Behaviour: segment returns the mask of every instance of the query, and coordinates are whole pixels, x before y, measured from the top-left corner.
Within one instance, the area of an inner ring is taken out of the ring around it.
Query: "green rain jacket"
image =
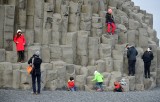
[[[102,82],[103,82],[103,75],[98,72],[95,74],[95,75],[93,80],[91,81]]]

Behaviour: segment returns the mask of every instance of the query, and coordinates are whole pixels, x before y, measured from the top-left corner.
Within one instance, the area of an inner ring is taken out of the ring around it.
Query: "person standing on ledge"
[[[26,42],[24,35],[24,34],[21,33],[23,32],[19,29],[18,28],[17,33],[14,37],[14,41],[16,45],[17,55],[18,53],[18,58],[17,62],[24,62],[24,49],[25,47],[24,46]]]
[[[114,35],[116,27],[114,20],[114,18],[112,14],[112,9],[108,9],[107,13],[106,14],[106,27],[107,25],[106,33],[107,31],[110,35],[112,33],[112,35]],[[110,30],[111,26],[112,28],[112,32]]]
[[[134,46],[133,45],[130,47],[129,48],[127,51],[127,55],[129,67],[128,66],[129,70],[128,68],[129,72],[128,76],[129,75],[130,77],[130,75],[134,76],[135,72],[135,69],[136,57],[138,54],[138,53]]]
[[[142,57],[144,64],[144,70],[145,78],[150,78],[150,73],[151,59],[152,61],[154,57],[152,51],[151,52],[151,47],[147,48],[147,49],[142,56]]]

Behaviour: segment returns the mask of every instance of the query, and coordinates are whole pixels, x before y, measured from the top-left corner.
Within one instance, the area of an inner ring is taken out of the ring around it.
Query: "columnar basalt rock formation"
[[[113,82],[125,78],[128,85],[124,86],[125,91],[142,90],[152,89],[160,84],[160,55],[159,40],[156,32],[153,28],[153,15],[148,13],[144,10],[141,10],[139,6],[134,6],[134,2],[130,0],[0,0],[0,57],[1,55],[0,64],[0,88],[29,89],[31,88],[31,77],[26,73],[27,61],[38,49],[40,51],[43,62],[41,66],[42,72],[42,89],[47,88],[45,89],[55,90],[58,88],[63,88],[71,75],[75,78],[76,86],[81,90],[92,91],[94,82],[91,82],[95,69],[104,75],[104,88],[107,92],[113,90]],[[15,45],[13,42],[13,37],[17,29],[22,29],[25,35],[27,42],[25,48],[25,59],[26,63],[16,63],[17,59]],[[126,54],[125,46],[127,43],[134,44],[139,53],[137,57],[136,68],[136,72],[135,76],[128,76],[128,64]],[[144,65],[141,56],[148,46],[152,47],[154,58],[151,67],[151,79],[144,79]],[[106,34],[105,17],[106,11],[108,8],[112,8],[115,19],[116,27],[116,32],[114,36]]]

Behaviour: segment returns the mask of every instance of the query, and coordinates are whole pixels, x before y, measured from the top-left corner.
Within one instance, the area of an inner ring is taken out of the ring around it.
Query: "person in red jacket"
[[[114,91],[115,92],[123,92],[124,91],[120,83],[116,81],[115,83],[114,81],[114,88],[115,86]]]
[[[76,91],[75,86],[74,78],[72,77],[70,77],[70,80],[68,82],[68,89],[72,91]]]
[[[14,37],[14,41],[16,45],[17,55],[18,53],[18,58],[17,62],[23,62],[24,60],[24,46],[26,42],[24,35],[23,33],[22,35],[22,31],[20,30],[21,29],[17,30],[17,33]]]

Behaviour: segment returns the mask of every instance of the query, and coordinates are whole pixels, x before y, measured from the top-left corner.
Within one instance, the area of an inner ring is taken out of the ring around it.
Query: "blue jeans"
[[[35,92],[40,93],[41,85],[41,74],[31,74],[32,78],[32,84],[33,92],[35,93],[37,93]],[[37,80],[37,84],[38,88],[36,92],[36,78]]]
[[[76,87],[73,87],[69,89],[72,91],[76,91]]]
[[[96,88],[99,89],[103,90],[102,84],[104,83],[102,82],[96,82]]]

